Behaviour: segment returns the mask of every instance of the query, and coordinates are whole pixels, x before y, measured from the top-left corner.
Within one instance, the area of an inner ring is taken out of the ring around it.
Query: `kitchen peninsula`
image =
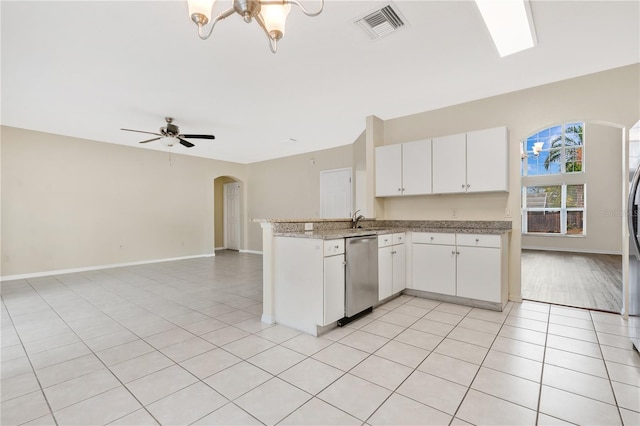
[[[378,294],[374,306],[402,293],[415,296],[501,311],[508,301],[508,239],[511,228],[511,221],[362,220],[357,228],[353,228],[351,219],[270,219],[260,221],[263,231],[263,322],[282,324],[316,336],[336,326],[336,322],[345,316],[345,241],[358,236],[377,236],[378,254],[377,258]]]

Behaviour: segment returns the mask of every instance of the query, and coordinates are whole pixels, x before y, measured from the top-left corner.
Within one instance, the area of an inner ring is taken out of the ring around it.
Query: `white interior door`
[[[239,182],[234,182],[232,183],[223,184],[224,192],[224,244],[226,249],[240,250],[240,192],[241,190]]]
[[[346,218],[351,217],[352,211],[352,178],[351,180],[352,171],[350,167],[345,169],[338,169],[321,171],[320,176],[320,193],[321,197],[320,204],[320,218]]]

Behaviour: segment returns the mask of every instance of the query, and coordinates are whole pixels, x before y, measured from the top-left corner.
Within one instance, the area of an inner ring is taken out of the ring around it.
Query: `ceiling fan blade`
[[[145,140],[138,143],[146,143],[157,140],[161,139],[163,137],[156,137],[158,138],[154,138],[147,140]]]
[[[179,142],[180,140],[180,144],[181,144],[188,148],[194,147],[195,145],[185,140],[180,137],[178,137]]]
[[[139,133],[150,134],[162,137],[163,135],[159,133],[143,131],[138,130],[128,129],[121,128],[121,130],[126,131],[135,132]]]
[[[207,139],[215,139],[215,137],[214,135],[194,134],[182,134],[178,136],[184,138]]]

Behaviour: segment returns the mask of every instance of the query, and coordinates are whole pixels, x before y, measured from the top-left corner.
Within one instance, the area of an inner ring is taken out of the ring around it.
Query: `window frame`
[[[552,236],[576,238],[587,236],[587,183],[548,183],[540,184],[532,183],[528,185],[523,184],[521,187],[521,227],[523,235],[532,236]],[[539,186],[561,186],[561,207],[527,207],[527,188]],[[528,232],[528,212],[560,212],[560,233]],[[581,185],[583,188],[583,207],[567,207],[567,187]],[[578,234],[571,234],[567,232],[568,228],[568,212],[582,212],[582,233]]]

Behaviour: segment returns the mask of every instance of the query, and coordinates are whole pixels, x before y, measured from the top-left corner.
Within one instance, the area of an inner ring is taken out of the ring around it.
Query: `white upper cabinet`
[[[494,128],[470,132],[467,133],[466,153],[467,161],[467,192],[508,191],[508,133],[505,126]]]
[[[376,196],[397,196],[402,195],[402,145],[392,145],[376,147],[375,152],[375,168]]]
[[[431,194],[431,139],[412,142],[378,147],[375,150],[375,162],[376,196],[380,197],[389,196],[416,195]]]
[[[469,132],[462,134],[433,138],[433,193],[489,192],[494,191],[508,191],[508,134],[505,126]]]
[[[433,193],[437,194],[446,193],[457,193],[466,192],[466,134],[461,134],[439,137],[433,139]]]
[[[403,195],[412,195],[429,194],[432,192],[431,159],[431,140],[423,140],[402,144],[402,181]]]

